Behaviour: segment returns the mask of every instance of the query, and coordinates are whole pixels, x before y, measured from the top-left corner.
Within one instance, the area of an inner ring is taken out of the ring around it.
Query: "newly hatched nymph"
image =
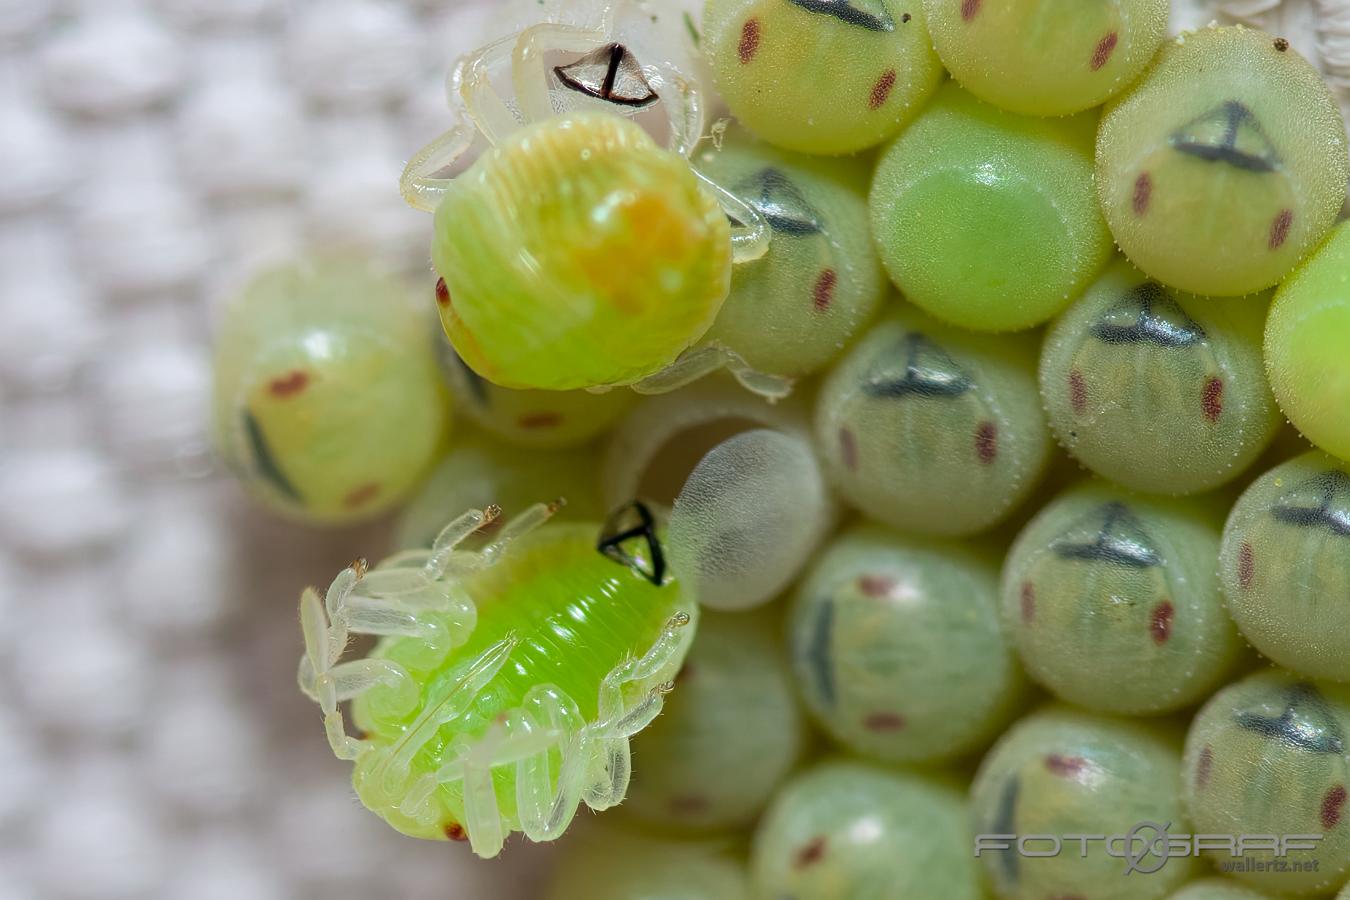
[[[459,356],[478,374],[504,387],[559,390],[631,384],[668,366],[710,327],[728,293],[733,260],[755,259],[767,249],[768,228],[760,214],[700,176],[686,159],[703,131],[698,90],[670,65],[642,65],[629,48],[615,40],[612,21],[592,30],[544,22],[461,59],[451,78],[450,92],[459,112],[460,123],[414,157],[403,176],[403,195],[413,206],[436,214],[432,257],[445,285],[437,294],[442,323]],[[668,133],[669,148],[660,144],[634,119],[658,108],[666,113],[658,126]],[[476,143],[489,145],[467,171],[457,175],[456,164]],[[509,67],[515,98],[499,92],[496,83]]]
[[[624,799],[630,771],[628,738],[654,719],[688,648],[697,611],[668,573],[655,519],[645,505],[633,504],[617,511],[602,529],[586,524],[546,523],[554,508],[538,504],[504,525],[496,508],[466,513],[446,527],[429,551],[402,552],[370,571],[360,562],[340,573],[325,594],[306,589],[300,608],[306,650],[298,673],[300,688],[320,705],[331,747],[340,758],[354,761],[353,784],[363,803],[405,834],[429,839],[469,840],[478,856],[496,856],[509,832],[521,831],[534,840],[551,840],[563,833],[581,801],[595,809],[609,808]],[[365,659],[340,662],[351,635],[381,635],[375,650]],[[349,699],[358,736],[348,734],[339,704]],[[480,550],[464,549],[473,540],[489,540]]]

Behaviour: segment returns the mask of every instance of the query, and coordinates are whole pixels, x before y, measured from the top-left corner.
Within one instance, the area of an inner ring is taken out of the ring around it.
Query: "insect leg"
[[[556,77],[547,64],[546,57],[550,51],[588,53],[606,45],[609,36],[605,30],[582,29],[573,26],[544,22],[521,31],[513,50],[511,69],[516,99],[526,124],[541,121],[555,115],[552,98],[552,87]]]
[[[460,122],[419,150],[409,161],[400,177],[400,191],[405,201],[414,208],[424,212],[433,213],[444,198],[453,180],[454,166],[472,146],[476,134],[471,122]]]
[[[756,209],[694,168],[693,173],[718,202],[731,222],[731,238],[734,263],[741,264],[761,259],[767,252],[772,236],[772,231],[765,217]]]

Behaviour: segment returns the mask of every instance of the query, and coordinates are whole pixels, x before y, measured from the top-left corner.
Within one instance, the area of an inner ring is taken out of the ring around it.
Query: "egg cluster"
[[[1336,225],[1350,179],[1345,123],[1322,79],[1286,39],[1243,27],[1211,27],[1166,41],[1166,0],[711,0],[675,44],[616,2],[591,22],[546,21],[465,57],[450,75],[455,125],[408,163],[403,196],[427,212],[434,272],[420,306],[401,283],[353,261],[320,260],[263,276],[231,309],[217,349],[218,447],[253,492],[286,515],[316,524],[365,519],[406,500],[395,554],[375,567],[359,561],[300,601],[305,650],[298,674],[364,804],[410,836],[459,840],[492,857],[515,831],[539,841],[561,837],[581,805],[608,812],[556,873],[556,897],[859,898],[1149,898],[1333,893],[1350,877],[1350,224]],[[1160,857],[1150,828],[1175,834],[1316,836],[1314,849]],[[1106,843],[1018,853],[1016,836],[1131,835],[1125,860]],[[1012,847],[976,852],[978,835],[1011,837]],[[345,655],[354,635],[378,638],[364,658]],[[716,91],[732,118],[710,116]]]

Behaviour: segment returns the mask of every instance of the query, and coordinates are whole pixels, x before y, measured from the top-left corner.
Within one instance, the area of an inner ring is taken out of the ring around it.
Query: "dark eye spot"
[[[901,21],[906,24],[910,22],[912,18],[911,14],[907,13],[903,13],[901,17]]]
[[[1205,418],[1211,423],[1217,423],[1222,413],[1224,384],[1221,378],[1211,377],[1205,385],[1202,397],[1202,407]]]
[[[818,278],[813,289],[813,306],[816,312],[824,312],[829,309],[833,301],[834,292],[837,282],[837,275],[834,269],[824,269]]]
[[[1034,618],[1035,612],[1035,589],[1033,584],[1029,581],[1024,581],[1021,587],[1020,596],[1020,610],[1023,621],[1030,623]]]
[[[1213,760],[1213,752],[1211,747],[1207,745],[1201,751],[1197,760],[1195,772],[1195,782],[1197,787],[1202,789],[1207,785],[1212,768]]]
[[[904,717],[894,713],[886,712],[877,712],[867,715],[863,722],[865,728],[870,731],[877,732],[890,732],[903,730],[906,723]]]
[[[892,69],[886,71],[879,79],[872,89],[869,101],[869,108],[873,110],[880,109],[888,101],[897,79],[896,71]]]
[[[1075,776],[1086,767],[1086,762],[1082,757],[1066,756],[1058,754],[1050,754],[1045,759],[1045,765],[1048,771],[1062,777],[1068,777]]]
[[[1113,31],[1102,38],[1096,46],[1090,62],[1090,67],[1093,72],[1100,70],[1109,60],[1118,44],[1118,34]]]
[[[975,447],[978,459],[983,465],[990,465],[995,461],[998,451],[997,441],[998,433],[997,425],[992,422],[983,422],[978,426],[975,436]]]
[[[846,468],[850,471],[856,471],[858,466],[858,451],[856,437],[850,429],[841,428],[838,435],[841,459]]]
[[[980,10],[982,0],[963,0],[961,8],[961,14],[963,21],[968,23],[973,20]]]
[[[269,392],[273,397],[284,398],[291,397],[303,392],[310,382],[310,376],[302,370],[294,370],[284,376],[272,380],[267,387]]]
[[[816,837],[797,851],[794,861],[795,868],[805,868],[816,864],[824,857],[827,847],[827,843],[825,837]]]
[[[1168,640],[1175,612],[1173,604],[1169,601],[1163,601],[1153,611],[1150,617],[1150,633],[1155,644],[1162,645]]]
[[[444,278],[439,278],[435,286],[435,294],[438,305],[443,306],[450,306],[451,300],[449,290]]]
[[[1285,208],[1277,216],[1272,224],[1268,241],[1269,249],[1275,250],[1281,247],[1287,239],[1289,231],[1293,221],[1293,211]]]
[[[1338,785],[1329,790],[1324,798],[1321,808],[1321,822],[1324,828],[1329,830],[1337,825],[1341,819],[1342,809],[1347,798],[1347,791],[1344,786]]]
[[[444,829],[444,833],[449,840],[459,842],[469,840],[464,827],[456,822],[449,822]]]
[[[1079,370],[1075,369],[1070,371],[1068,378],[1070,403],[1075,413],[1081,415],[1086,411],[1087,399],[1087,389],[1083,375]]]
[[[380,492],[380,485],[376,483],[366,483],[350,491],[343,499],[344,506],[350,509],[355,509],[365,505],[374,499]]]
[[[1287,51],[1290,46],[1288,40],[1282,37],[1280,37],[1275,39],[1273,43],[1276,50],[1282,53]]]
[[[520,428],[527,430],[541,430],[559,427],[563,420],[562,414],[549,411],[540,411],[520,416],[517,421]]]
[[[1148,211],[1153,187],[1150,173],[1144,172],[1139,175],[1135,182],[1132,202],[1133,210],[1136,216],[1142,216]]]
[[[738,54],[741,64],[749,64],[757,53],[760,43],[761,26],[758,19],[749,19],[743,25],[741,37],[738,49]]]

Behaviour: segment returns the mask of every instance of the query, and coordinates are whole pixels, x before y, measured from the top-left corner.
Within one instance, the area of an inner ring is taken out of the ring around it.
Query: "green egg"
[[[720,150],[708,149],[695,158],[704,173],[762,214],[773,231],[767,255],[734,270],[730,295],[703,342],[721,346],[755,371],[794,378],[811,374],[833,361],[859,330],[865,327],[883,301],[886,281],[872,243],[864,189],[857,187],[865,168],[855,161],[819,159],[779,150],[740,133],[733,133]]]
[[[1041,388],[1052,427],[1060,441],[1077,459],[1097,473],[1130,488],[1147,492],[1187,494],[1210,490],[1235,478],[1256,460],[1277,434],[1280,418],[1263,371],[1261,336],[1270,295],[1217,301],[1180,293],[1153,281],[1122,260],[1109,267],[1098,281],[1053,324],[1046,337],[1040,368]]]
[[[921,3],[902,0],[706,0],[703,19],[703,50],[719,91],[738,120],[770,142],[800,152],[823,154],[852,153],[875,145],[894,135],[929,97],[942,79],[942,65],[932,48]]]
[[[1281,408],[1297,428],[1314,443],[1342,459],[1350,460],[1350,347],[1350,224],[1341,224],[1317,253],[1287,279],[1278,291],[1266,325],[1265,349],[1269,378]]]
[[[1236,860],[1227,849],[1208,851],[1216,863],[1241,863],[1232,873],[1245,883],[1279,894],[1323,894],[1341,885],[1350,873],[1350,810],[1347,805],[1350,765],[1345,736],[1350,729],[1350,687],[1311,680],[1280,670],[1266,670],[1221,689],[1201,710],[1192,723],[1186,740],[1184,795],[1189,816],[1197,833],[1231,835],[1319,836],[1314,850],[1289,850],[1284,871],[1273,870],[1274,852],[1252,848]]]
[[[632,743],[638,765],[623,810],[656,827],[684,832],[705,832],[749,826],[806,748],[804,720],[795,698],[791,674],[781,647],[777,615],[704,613],[695,639],[661,716]]]
[[[1111,238],[1093,195],[1091,145],[1095,114],[1056,120],[1026,117],[992,108],[950,82],[883,154],[877,169],[870,197],[873,230],[884,265],[905,296],[934,315],[962,327],[982,331],[1022,330],[1046,321],[1066,307],[1090,282],[1111,255]]]
[[[1072,114],[1096,106],[1127,87],[1145,68],[1166,33],[1170,0],[1112,0],[1108,3],[1079,0],[923,0],[937,52],[961,86],[987,101],[1014,112],[1045,116]]]
[[[1169,896],[1168,900],[1271,900],[1271,895],[1259,892],[1230,879],[1220,878],[1206,878],[1191,883]]]
[[[1219,530],[1202,502],[1139,497],[1107,484],[1093,482],[1069,490],[1046,506],[1018,536],[1005,563],[1002,588],[1002,615],[1030,675],[1067,701],[1102,712],[1142,715],[1170,712],[1202,699],[1222,681],[1240,655],[1241,641],[1223,606],[1215,565],[1219,546]]]
[[[927,776],[846,760],[829,760],[794,778],[779,792],[757,828],[752,842],[751,875],[755,896],[762,898],[811,898],[815,900],[888,900],[892,898],[941,898],[945,900],[978,900],[984,896],[977,861],[972,857],[965,799],[957,788]]]
[[[546,900],[751,900],[747,865],[725,842],[672,840],[597,823],[575,838],[571,835],[563,842],[557,863],[544,896]]]
[[[988,556],[958,545],[906,538],[876,525],[856,526],[829,544],[805,575],[794,598],[789,617],[789,638],[798,687],[812,714],[830,736],[850,750],[885,761],[928,761],[952,757],[977,749],[1010,720],[1024,692],[1025,680],[1012,648],[999,627],[997,612],[997,566]]]
[[[216,340],[213,397],[214,440],[219,454],[253,496],[287,517],[322,525],[369,519],[403,500],[421,479],[439,451],[450,421],[450,409],[426,335],[427,325],[401,281],[354,262],[318,261],[273,270],[257,278],[225,311]]]
[[[1350,464],[1314,450],[1278,466],[1254,481],[1234,506],[1224,531],[1219,571],[1230,612],[1246,639],[1272,661],[1307,676],[1350,682]]]
[[[969,535],[990,528],[1015,509],[1033,491],[1049,461],[1052,445],[1035,382],[1034,343],[1030,338],[973,334],[935,321],[910,307],[903,307],[870,330],[825,379],[816,402],[815,423],[817,442],[832,482],[847,501],[871,517],[902,530],[943,536]]]
[[[1097,145],[1097,185],[1106,218],[1121,249],[1142,270],[1167,285],[1200,294],[1226,296],[1256,292],[1275,285],[1330,229],[1345,199],[1350,167],[1344,121],[1328,88],[1317,71],[1282,38],[1238,26],[1188,32],[1166,44],[1138,86],[1109,106],[1103,117]]]
[[[510,515],[525,509],[542,498],[564,500],[556,518],[573,521],[597,521],[604,518],[605,510],[599,494],[599,468],[594,448],[545,451],[524,449],[467,429],[457,432],[451,449],[436,466],[431,475],[414,493],[413,498],[399,518],[395,533],[395,545],[402,549],[429,548],[445,525],[455,515],[465,509],[480,509],[495,505]]]
[[[1149,823],[1175,834],[1189,831],[1180,801],[1181,759],[1178,743],[1168,731],[1153,725],[1055,706],[1034,713],[1012,726],[983,760],[971,789],[972,821],[976,835],[1001,835],[1009,850],[991,840],[979,854],[997,895],[1004,900],[1042,900],[1049,897],[1090,897],[1094,900],[1151,900],[1162,897],[1187,880],[1194,868],[1189,858],[1158,859],[1151,850],[1138,860],[1141,871],[1126,875],[1127,860],[1109,854],[1104,841],[1068,841],[1070,835],[1128,835],[1140,823]],[[1017,852],[1013,836],[1051,835],[1061,838],[1060,852],[1052,857],[1053,844],[1043,838],[1025,842],[1026,853]],[[1136,834],[1151,842],[1158,831],[1146,827]],[[1161,862],[1160,870],[1144,874]]]
[[[582,391],[516,390],[499,386],[481,377],[463,362],[438,328],[434,337],[443,373],[455,400],[455,406],[481,428],[502,440],[521,447],[550,450],[575,448],[594,440],[612,427],[636,402],[637,395],[630,390],[618,389],[601,392]]]

